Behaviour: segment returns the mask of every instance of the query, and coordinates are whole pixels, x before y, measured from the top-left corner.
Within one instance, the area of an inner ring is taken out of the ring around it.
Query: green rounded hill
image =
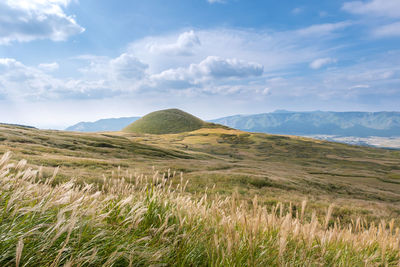
[[[210,124],[190,114],[185,112],[178,109],[168,109],[166,110],[156,111],[148,114],[140,119],[134,122],[123,129],[124,132],[138,133],[155,134],[165,134],[178,133],[192,131],[197,130],[210,125]]]

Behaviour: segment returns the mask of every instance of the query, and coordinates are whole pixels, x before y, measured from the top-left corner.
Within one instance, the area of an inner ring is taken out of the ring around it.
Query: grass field
[[[208,188],[211,197],[217,193],[224,196],[230,196],[233,192],[237,192],[238,198],[250,202],[257,195],[261,205],[272,206],[280,202],[289,205],[291,201],[296,208],[304,199],[308,200],[310,210],[316,209],[318,217],[323,215],[330,203],[337,203],[332,214],[344,222],[350,222],[360,216],[370,221],[378,222],[382,219],[395,219],[395,224],[399,225],[400,203],[400,151],[368,148],[295,137],[248,133],[230,129],[204,129],[180,134],[152,135],[117,132],[88,134],[57,131],[46,131],[13,126],[0,125],[0,153],[12,151],[14,160],[27,159],[31,167],[43,166],[42,170],[44,174],[51,174],[55,167],[61,167],[55,181],[60,182],[76,178],[78,183],[91,182],[97,183],[103,181],[103,175],[109,180],[124,172],[149,174],[153,166],[162,173],[182,173],[190,182],[187,189],[193,196],[198,197]],[[174,184],[179,183],[179,179],[171,179]]]
[[[313,212],[310,218],[307,214],[307,202],[303,201],[299,209],[279,203],[270,208],[260,203],[255,196],[251,203],[241,201],[236,193],[229,197],[224,197],[217,194],[212,195],[213,201],[208,201],[208,193],[203,193],[201,198],[193,198],[184,188],[189,184],[181,177],[178,185],[173,186],[172,181],[153,170],[151,176],[130,173],[118,174],[112,179],[104,179],[102,183],[81,185],[72,179],[63,183],[55,182],[56,173],[48,176],[41,171],[28,168],[25,159],[16,164],[11,163],[9,152],[0,159],[0,266],[6,266],[290,266],[398,266],[400,262],[400,241],[399,228],[395,228],[393,220],[387,223],[383,220],[377,225],[371,224],[360,218],[350,224],[340,222],[332,216],[334,206],[330,205],[321,219]]]

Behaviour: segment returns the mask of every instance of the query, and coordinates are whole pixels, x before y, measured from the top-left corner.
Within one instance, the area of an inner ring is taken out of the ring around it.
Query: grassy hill
[[[165,110],[157,111],[149,114],[134,122],[123,129],[124,132],[138,133],[157,134],[163,134],[178,133],[192,131],[197,130],[212,124],[207,123],[196,117],[190,114],[185,112],[178,109],[169,109]]]
[[[249,133],[237,130],[220,128],[202,128],[196,131],[174,134],[156,135],[120,132],[98,133],[81,133],[41,130],[12,126],[0,125],[0,154],[12,150],[15,160],[27,159],[32,167],[42,166],[43,173],[51,173],[55,167],[61,166],[60,172],[55,181],[63,181],[75,177],[79,183],[103,181],[103,175],[110,177],[124,171],[139,172],[150,175],[149,171],[153,166],[161,172],[183,172],[185,177],[191,181],[187,189],[195,195],[215,185],[213,192],[222,195],[231,195],[233,191],[238,193],[241,199],[251,200],[255,195],[266,205],[275,204],[280,201],[286,203],[299,203],[306,198],[310,200],[310,206],[321,214],[331,202],[337,203],[339,208],[334,209],[335,214],[348,221],[362,215],[369,220],[379,221],[380,218],[400,218],[400,151],[361,147],[297,137]],[[174,183],[179,183],[179,179],[173,180]]]

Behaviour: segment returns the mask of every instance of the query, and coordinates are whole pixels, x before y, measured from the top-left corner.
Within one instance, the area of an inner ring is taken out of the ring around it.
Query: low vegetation
[[[0,161],[0,266],[139,266],[158,265],[193,266],[393,266],[400,264],[400,233],[392,221],[388,223],[382,221],[377,225],[368,223],[361,218],[349,224],[344,224],[332,216],[333,206],[328,207],[323,217],[308,209],[305,200],[298,209],[278,203],[271,208],[261,205],[255,196],[250,204],[239,200],[236,194],[226,198],[218,195],[208,196],[207,189],[200,199],[185,192],[186,183],[181,176],[177,185],[173,186],[171,180],[155,171],[149,176],[119,171],[114,178],[105,177],[102,183],[92,184],[88,183],[78,184],[73,179],[64,183],[56,183],[56,171],[52,176],[44,177],[41,169],[33,170],[27,167],[25,159],[16,164],[10,161],[10,153],[6,153]]]
[[[279,201],[288,205],[292,202],[294,208],[299,209],[299,203],[306,197],[309,201],[309,208],[316,210],[318,216],[322,216],[332,201],[338,204],[333,209],[333,214],[348,224],[361,216],[369,222],[379,223],[381,219],[389,220],[394,219],[396,226],[400,226],[400,152],[394,150],[376,149],[328,142],[296,137],[250,133],[224,128],[204,128],[194,131],[175,134],[154,135],[119,132],[99,133],[82,133],[42,130],[0,124],[0,154],[12,150],[14,163],[26,158],[30,168],[42,168],[43,175],[50,175],[56,167],[61,166],[55,181],[59,183],[75,179],[78,184],[90,183],[101,184],[103,174],[111,178],[119,166],[132,173],[143,173],[151,176],[152,165],[164,172],[184,172],[185,177],[191,181],[186,190],[195,197],[208,186],[214,188],[208,191],[211,196],[217,194],[226,197],[237,191],[238,199],[249,202],[256,196],[262,205],[276,205]],[[174,185],[179,184],[179,179],[171,179]]]

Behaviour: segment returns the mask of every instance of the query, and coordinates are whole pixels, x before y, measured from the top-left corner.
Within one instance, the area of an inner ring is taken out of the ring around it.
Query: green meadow
[[[224,127],[201,128],[195,131],[170,134],[150,134],[126,132],[80,133],[34,129],[0,124],[0,154],[7,153],[1,162],[0,196],[1,224],[0,265],[5,266],[146,266],[150,265],[209,266],[316,266],[359,266],[382,265],[395,266],[399,264],[400,164],[400,151],[355,146],[297,137],[244,132]]]

